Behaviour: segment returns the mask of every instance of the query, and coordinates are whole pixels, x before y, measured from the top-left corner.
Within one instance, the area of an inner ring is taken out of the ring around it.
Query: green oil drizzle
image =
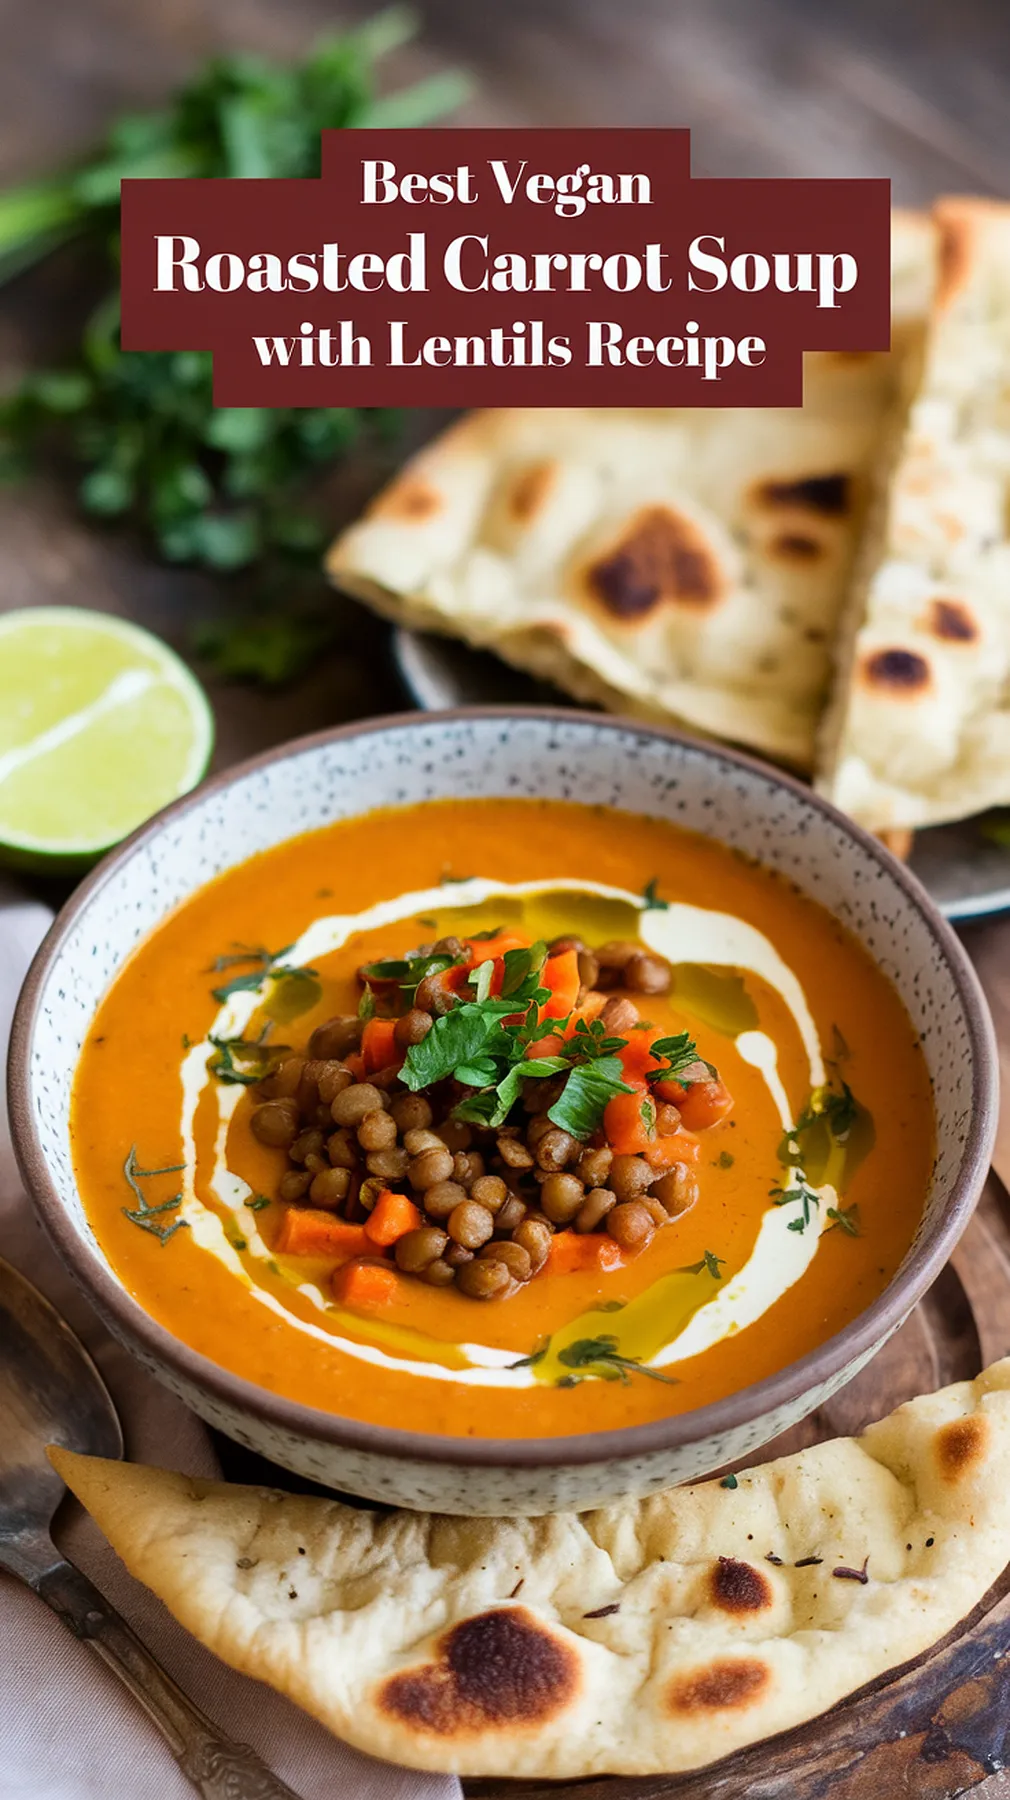
[[[697,1311],[719,1290],[720,1282],[705,1268],[697,1272],[675,1271],[661,1277],[639,1296],[621,1306],[599,1305],[584,1312],[554,1333],[530,1365],[536,1381],[553,1385],[571,1375],[571,1367],[563,1361],[560,1353],[583,1339],[612,1338],[622,1359],[646,1364],[684,1328]],[[581,1372],[611,1378],[613,1371],[604,1365],[584,1364]]]
[[[700,964],[683,963],[674,965],[674,997],[680,1007],[723,1035],[733,1037],[759,1027],[758,1009],[747,989],[742,975]]]

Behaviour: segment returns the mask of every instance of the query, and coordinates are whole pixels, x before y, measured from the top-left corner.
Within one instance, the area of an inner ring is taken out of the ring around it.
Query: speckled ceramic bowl
[[[111,1328],[143,1363],[209,1422],[283,1466],[333,1487],[401,1505],[469,1513],[538,1512],[595,1505],[691,1478],[747,1454],[824,1401],[859,1369],[902,1321],[941,1268],[968,1219],[987,1170],[996,1117],[996,1052],[985,1004],[964,951],[917,884],[876,842],[803,787],[752,761],[658,728],[565,711],[491,710],[387,719],[353,726],[282,748],[212,781],[153,820],[93,872],[61,914],[37,956],[20,1001],[12,1039],[10,1098],[14,1140],[23,1175],[59,1251]],[[740,849],[799,883],[852,931],[896,985],[920,1035],[932,1076],[938,1124],[938,1150],[921,1229],[898,1274],[881,1297],[842,1333],[769,1379],[695,1412],[625,1429],[542,1441],[450,1440],[350,1421],[269,1394],[201,1357],[151,1319],[114,1276],[84,1214],[71,1167],[68,1118],[73,1071],[96,1005],[133,946],[197,886],[287,836],[386,804],[415,804],[435,797],[541,795],[610,805],[675,821]]]

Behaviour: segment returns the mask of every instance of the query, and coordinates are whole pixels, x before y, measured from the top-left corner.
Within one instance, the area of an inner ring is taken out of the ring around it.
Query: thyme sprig
[[[790,1221],[787,1227],[791,1232],[804,1233],[813,1216],[813,1209],[820,1206],[819,1197],[809,1185],[802,1173],[798,1171],[792,1186],[786,1188],[779,1184],[773,1185],[769,1190],[769,1195],[775,1206],[783,1206],[792,1203],[799,1203],[803,1209],[799,1217]]]
[[[140,1168],[137,1163],[137,1151],[135,1143],[130,1148],[123,1166],[123,1174],[137,1202],[136,1208],[122,1206],[121,1211],[129,1221],[157,1238],[162,1247],[182,1228],[188,1228],[188,1221],[179,1218],[168,1224],[166,1216],[176,1210],[182,1202],[181,1192],[154,1206],[149,1204],[139,1184],[143,1180],[168,1174],[182,1172],[186,1164],[170,1165],[152,1169]]]
[[[605,1379],[618,1380],[628,1386],[631,1374],[636,1373],[670,1385],[679,1385],[679,1378],[650,1367],[637,1358],[624,1356],[618,1349],[618,1339],[609,1333],[595,1337],[580,1339],[558,1351],[558,1360],[567,1368],[601,1376]],[[559,1384],[572,1385],[572,1378],[562,1377]]]
[[[851,1237],[859,1237],[861,1233],[861,1224],[858,1204],[854,1203],[849,1206],[831,1207],[827,1209],[827,1218],[832,1222],[825,1230],[838,1228]]]

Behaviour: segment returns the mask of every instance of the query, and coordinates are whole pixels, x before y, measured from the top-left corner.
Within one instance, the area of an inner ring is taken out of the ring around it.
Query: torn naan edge
[[[356,1510],[334,1501],[233,1486],[52,1450],[51,1459],[133,1573],[162,1599],[180,1622],[229,1664],[274,1686],[359,1749],[415,1768],[542,1779],[685,1771],[808,1720],[864,1684],[924,1652],[970,1613],[1003,1570],[1010,1551],[1010,1363],[1007,1358],[974,1380],[910,1402],[856,1439],[838,1439],[740,1474],[732,1487],[716,1481],[587,1514],[495,1520]]]
[[[914,828],[966,816],[1010,799],[1010,206],[979,200],[948,200],[936,206],[941,252],[940,284],[928,334],[924,371],[891,467],[889,484],[874,510],[855,586],[851,621],[842,636],[835,696],[823,726],[818,787],[869,829]]]
[[[904,389],[903,369],[918,354],[934,271],[934,228],[924,216],[898,213],[892,229],[893,347],[892,353],[812,353],[805,360],[805,401],[794,409],[510,409],[470,414],[425,448],[332,548],[326,564],[333,583],[400,623],[457,636],[565,689],[577,699],[725,737],[806,769],[812,766],[815,732],[830,674],[832,637],[849,578],[882,431]]]

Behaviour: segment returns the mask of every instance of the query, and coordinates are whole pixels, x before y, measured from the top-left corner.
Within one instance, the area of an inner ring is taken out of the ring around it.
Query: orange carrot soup
[[[558,1436],[640,1422],[717,1400],[785,1366],[839,1331],[881,1293],[908,1250],[921,1216],[935,1145],[927,1068],[896,992],[837,921],[782,880],[717,844],[659,821],[564,802],[478,800],[381,811],[296,838],[226,873],[184,902],[131,956],[100,1006],[76,1073],[72,1127],[77,1178],[90,1218],[118,1275],[149,1313],[196,1350],[266,1389],[353,1418],[450,1435]]]

